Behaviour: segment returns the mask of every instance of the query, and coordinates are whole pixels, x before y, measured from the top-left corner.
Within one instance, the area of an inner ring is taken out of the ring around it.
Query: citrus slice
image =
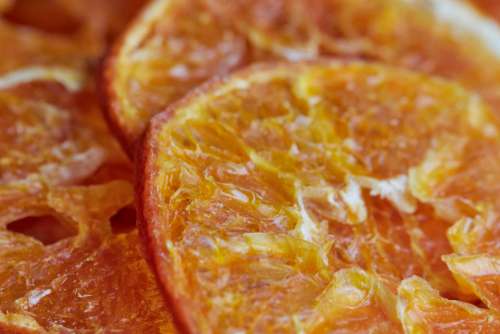
[[[78,102],[80,98],[79,93],[72,94],[58,83],[43,81],[16,85],[10,88],[0,89],[0,118],[2,122],[0,140],[3,144],[0,148],[0,209],[3,213],[7,210],[12,213],[21,213],[26,206],[22,198],[33,198],[51,188],[82,183],[109,162],[119,163],[121,155],[113,152],[120,152],[112,138],[95,123],[97,110],[80,109]],[[0,83],[16,82],[15,75],[0,77]],[[104,127],[103,121],[99,120],[100,126]],[[3,214],[1,220],[8,219]],[[17,79],[23,77],[17,74]]]
[[[95,52],[94,56],[99,56],[109,42],[117,36],[129,21],[146,1],[142,0],[118,0],[106,1],[92,0],[83,2],[78,0],[46,0],[42,2],[35,0],[17,0],[9,2],[0,3],[0,10],[4,7],[2,16],[7,21],[23,28],[29,27],[53,35],[59,35],[64,38],[71,38],[73,44],[77,44],[82,52],[87,51]]]
[[[469,291],[457,286],[441,256],[454,252],[446,234],[457,219],[468,217],[471,212],[462,202],[482,201],[493,204],[499,198],[496,188],[480,189],[485,182],[496,183],[500,178],[500,170],[489,169],[486,161],[500,149],[499,124],[486,104],[457,85],[400,69],[354,62],[324,62],[305,64],[289,64],[258,66],[206,85],[152,120],[140,150],[138,200],[140,222],[154,267],[176,317],[188,332],[261,331],[291,330],[305,324],[324,332],[334,331],[335,323],[313,315],[323,294],[327,294],[340,270],[359,266],[377,281],[398,282],[413,275],[422,275],[439,291],[455,298],[471,298]],[[342,275],[343,292],[359,290],[358,274]],[[390,329],[389,323],[360,320],[373,331]],[[333,302],[322,312],[332,319],[340,316]],[[486,160],[477,165],[472,157],[480,151]],[[462,178],[463,173],[474,173],[474,178]],[[469,197],[467,189],[476,189]]]
[[[314,59],[322,56],[357,57],[372,59],[453,79],[478,92],[489,102],[498,107],[500,103],[497,87],[500,79],[500,28],[461,2],[452,0],[412,1],[379,0],[367,2],[363,0],[308,1],[302,0],[257,1],[155,0],[150,3],[117,43],[108,58],[104,74],[104,91],[107,116],[113,130],[131,156],[135,153],[132,148],[143,131],[150,117],[162,110],[194,87],[212,77],[227,73],[246,64],[266,60],[293,60]]]
[[[116,235],[111,234],[109,219],[118,209],[132,202],[132,189],[128,183],[119,181],[97,186],[85,187],[71,187],[63,191],[52,191],[40,207],[45,208],[38,213],[49,212],[63,222],[76,228],[76,235],[47,245],[27,235],[0,228],[0,328],[9,332],[15,329],[34,329],[36,333],[65,331],[78,332],[86,331],[99,332],[128,331],[158,333],[174,333],[170,315],[163,302],[153,276],[140,253],[137,231]]]
[[[93,51],[84,48],[67,37],[48,34],[34,29],[26,28],[21,29],[18,27],[0,19],[0,44],[12,46],[2,49],[2,58],[0,62],[0,76],[17,70],[27,68],[52,67],[62,68],[72,70],[77,70],[83,73],[87,70],[88,62],[94,56]]]

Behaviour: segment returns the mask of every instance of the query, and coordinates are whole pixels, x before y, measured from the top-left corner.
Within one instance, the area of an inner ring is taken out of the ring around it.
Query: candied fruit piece
[[[135,145],[150,118],[183,96],[199,84],[211,78],[220,76],[251,63],[280,60],[296,61],[316,59],[327,56],[368,59],[416,70],[454,80],[475,91],[497,109],[500,105],[500,96],[497,89],[500,81],[500,69],[499,52],[500,28],[461,1],[343,0],[237,0],[230,1],[211,0],[154,0],[149,4],[116,45],[107,60],[104,73],[104,90],[108,120],[129,155],[133,155]],[[423,98],[420,103],[429,103]]]
[[[78,229],[77,235],[62,239],[52,244],[44,245],[22,230],[14,232],[0,229],[0,327],[8,332],[27,328],[36,332],[83,331],[126,331],[160,333],[175,333],[169,311],[165,307],[154,277],[141,253],[137,231],[113,235],[108,220],[121,208],[132,203],[132,190],[130,184],[121,180],[107,184],[54,190],[48,194],[44,204],[45,211],[52,210],[54,216]]]
[[[177,319],[187,332],[270,331],[307,331],[307,326],[319,332],[357,332],[366,326],[382,332],[402,330],[396,318],[394,295],[399,282],[417,274],[435,294],[477,303],[474,293],[483,299],[489,291],[476,292],[455,279],[457,270],[447,262],[453,252],[480,250],[484,237],[471,238],[465,246],[457,233],[471,233],[471,229],[456,227],[462,221],[488,213],[494,218],[489,223],[493,229],[498,206],[498,187],[483,187],[500,181],[500,170],[489,163],[500,148],[499,124],[488,105],[459,85],[394,67],[351,61],[323,62],[301,64],[268,64],[249,68],[222,80],[212,82],[153,119],[143,140],[140,152],[138,197],[139,220],[154,269]],[[354,294],[344,301],[356,304],[355,296],[366,302],[361,308],[343,311],[351,321],[335,320],[344,289]],[[477,309],[483,319],[494,319],[495,312]],[[316,305],[323,297],[328,307],[317,314]],[[472,320],[456,326],[456,330],[478,324]],[[476,314],[472,304],[462,303],[459,307]],[[488,328],[499,330],[499,324],[494,321]]]

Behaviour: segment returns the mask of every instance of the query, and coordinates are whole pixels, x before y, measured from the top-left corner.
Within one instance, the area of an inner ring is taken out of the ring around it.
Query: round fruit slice
[[[68,69],[81,71],[83,74],[87,68],[87,63],[91,55],[87,49],[83,48],[69,39],[62,37],[48,34],[32,29],[27,28],[21,29],[0,19],[0,44],[12,46],[2,48],[2,58],[0,62],[0,75],[4,75],[11,72],[22,69],[31,68],[37,70],[41,67],[54,67],[68,71]]]
[[[109,1],[91,0],[87,1],[73,0],[47,0],[43,1],[33,0],[15,0],[10,3],[3,0],[5,3],[0,2],[0,12],[4,6],[2,15],[4,19],[19,26],[32,28],[52,34],[56,34],[71,38],[73,43],[78,44],[80,49],[95,52],[95,56],[99,56],[105,46],[118,35],[132,17],[146,1],[142,0],[113,0]]]
[[[212,77],[227,73],[246,64],[266,60],[299,60],[331,55],[372,59],[453,79],[478,92],[494,106],[500,106],[500,96],[497,89],[500,81],[500,29],[462,2],[451,0],[447,1],[341,0],[330,1],[324,0],[251,0],[226,1],[214,0],[157,0],[151,2],[117,43],[108,58],[104,76],[105,103],[108,119],[113,130],[132,157],[134,144],[142,133],[150,117],[159,112],[202,82]]]
[[[33,332],[37,333],[56,332],[125,332],[174,333],[169,311],[165,307],[154,278],[140,252],[137,231],[116,235],[111,234],[109,218],[122,207],[132,202],[132,189],[127,182],[114,182],[103,185],[87,187],[71,187],[63,191],[51,191],[37,214],[49,213],[70,228],[75,228],[73,235],[51,243],[44,244],[25,231],[21,233],[0,227],[0,332]]]
[[[140,150],[138,200],[140,222],[154,267],[176,317],[188,332],[196,333],[290,331],[303,328],[318,328],[318,332],[359,332],[351,321],[329,321],[343,318],[348,311],[336,308],[338,299],[352,304],[349,310],[362,307],[385,321],[360,320],[365,331],[382,332],[397,330],[399,323],[394,324],[395,298],[380,298],[373,306],[363,301],[375,297],[379,288],[386,291],[403,279],[416,274],[424,277],[439,291],[455,298],[471,298],[469,290],[457,287],[441,256],[454,252],[446,231],[457,221],[475,214],[472,204],[481,201],[498,213],[500,169],[488,167],[489,158],[500,156],[499,124],[488,107],[476,96],[454,84],[398,69],[354,62],[269,65],[252,68],[201,88],[152,120]],[[366,274],[338,271],[357,267],[364,269]],[[332,286],[339,290],[328,297]],[[342,291],[357,291],[345,296]]]

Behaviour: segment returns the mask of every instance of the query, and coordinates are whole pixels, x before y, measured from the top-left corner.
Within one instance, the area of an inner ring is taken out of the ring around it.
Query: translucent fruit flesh
[[[100,57],[106,46],[111,41],[124,29],[126,25],[146,1],[142,0],[113,0],[109,1],[91,0],[87,1],[71,0],[46,0],[42,2],[35,0],[16,0],[5,6],[4,12],[2,13],[3,19],[18,26],[33,28],[43,35],[48,33],[52,39],[58,35],[62,39],[71,38],[73,44],[77,44],[81,53],[92,53],[92,57]]]
[[[82,44],[82,39],[62,34],[48,33],[35,28],[26,15],[27,21],[13,23],[13,8],[24,1],[16,1],[14,6],[7,6],[6,15],[0,19],[0,43],[3,47],[0,65],[0,333],[144,332],[153,333],[174,333],[171,316],[161,297],[155,281],[141,253],[137,232],[129,227],[121,231],[122,219],[116,212],[132,203],[131,164],[109,132],[99,109],[94,81],[94,63],[103,46],[99,39],[95,43]],[[38,18],[60,20],[49,16],[52,1],[47,1],[36,12]],[[99,2],[106,5],[112,2]]]
[[[152,275],[140,252],[137,231],[115,235],[111,234],[109,219],[118,209],[132,202],[132,190],[128,183],[119,181],[97,186],[83,187],[71,187],[66,190],[51,192],[43,206],[44,212],[50,212],[64,223],[75,228],[76,236],[63,239],[49,245],[44,245],[34,238],[5,229],[0,229],[0,327],[9,332],[17,328],[36,328],[36,332],[127,331],[155,333],[174,333],[172,322]]]
[[[498,44],[498,37],[483,43],[483,37],[458,20],[445,20],[439,15],[454,12],[451,8],[440,9],[438,1],[420,2],[381,0],[367,2],[363,0],[307,0],[252,1],[158,0],[152,2],[130,28],[115,48],[107,63],[105,77],[109,119],[120,140],[132,155],[133,146],[143,131],[150,117],[163,110],[194,87],[212,77],[224,74],[247,64],[267,60],[288,60],[295,61],[326,56],[354,57],[380,61],[452,79],[477,92],[495,107],[500,106],[500,97],[496,88],[500,79],[500,63],[496,54],[487,47]],[[485,19],[469,9],[476,27]],[[500,36],[499,27],[490,25],[489,36]]]
[[[482,319],[493,319],[489,328],[498,330],[498,315],[493,311],[459,306],[439,295],[464,300],[490,300],[481,283],[475,284],[475,290],[456,280],[457,270],[444,255],[467,252],[471,255],[486,242],[485,238],[473,238],[467,245],[460,243],[474,230],[461,230],[456,226],[464,219],[471,219],[487,208],[492,215],[500,210],[497,189],[491,186],[500,180],[500,169],[491,168],[491,158],[500,156],[499,124],[490,109],[476,96],[451,83],[388,67],[351,62],[325,63],[304,65],[283,65],[255,67],[205,87],[153,119],[141,149],[139,199],[140,219],[155,268],[175,315],[185,330],[192,332],[273,331],[277,332],[302,331],[356,333],[363,324],[363,330],[382,333],[412,328],[406,313],[397,312],[402,298],[418,298],[402,286],[400,282],[415,275],[423,277],[439,304],[451,308],[444,316],[431,306],[430,327],[443,323],[480,332]],[[499,250],[492,247],[488,260]],[[488,282],[500,277],[496,271]],[[494,310],[496,301],[487,304]],[[408,333],[421,333],[413,328]]]

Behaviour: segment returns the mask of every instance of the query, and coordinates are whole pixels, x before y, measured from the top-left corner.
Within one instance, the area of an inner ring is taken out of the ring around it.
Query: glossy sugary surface
[[[0,153],[0,225],[28,216],[38,205],[39,197],[45,197],[47,190],[69,185],[99,183],[130,176],[130,167],[125,157],[108,131],[99,111],[94,85],[89,79],[92,74],[87,67],[90,55],[72,38],[50,34],[28,27],[21,28],[0,18],[0,44],[11,46],[3,49],[0,65]],[[111,177],[103,175],[110,166],[125,173]]]
[[[75,237],[67,238],[45,246],[36,239],[0,228],[0,327],[31,327],[41,331],[73,333],[87,331],[150,333],[173,333],[172,322],[152,275],[141,254],[136,231],[117,235],[112,235],[108,220],[120,208],[132,202],[131,186],[125,182],[113,182],[98,186],[68,188],[63,191],[51,191],[40,208],[40,212],[49,212],[77,233]]]
[[[402,332],[402,326],[417,334],[416,322],[437,328],[468,329],[479,334],[485,320],[491,333],[500,330],[497,299],[500,274],[497,257],[500,253],[498,229],[500,164],[500,125],[483,101],[454,84],[378,64],[328,63],[255,67],[199,90],[168,111],[154,118],[146,135],[139,164],[142,185],[138,188],[141,222],[158,276],[178,319],[189,332],[282,332],[355,333],[362,329],[376,333]],[[492,311],[449,301],[438,294],[466,301],[482,300]],[[459,259],[468,255],[482,257],[479,261]],[[426,303],[428,297],[447,312]],[[400,285],[401,280],[418,275],[426,280],[414,278]],[[462,278],[456,281],[448,266]]]
[[[147,0],[88,0],[84,1],[78,0],[13,0],[4,10],[3,17],[7,20],[18,25],[32,27],[42,32],[50,33],[52,39],[56,33],[62,37],[71,37],[73,42],[78,41],[80,53],[91,53],[93,57],[100,57],[105,46],[121,32],[129,21]],[[0,1],[0,10],[2,5]]]
[[[24,84],[0,90],[0,118],[2,130],[0,134],[0,196],[0,225],[31,215],[30,210],[37,207],[39,198],[49,190],[68,185],[80,184],[111,164],[120,169],[128,169],[123,155],[104,127],[104,123],[99,117],[99,111],[93,103],[88,101],[89,95],[68,92],[59,82],[43,82]],[[118,178],[114,176],[94,183],[99,183]]]
[[[154,278],[141,253],[137,233],[119,210],[132,204],[131,166],[107,128],[98,105],[94,80],[96,56],[102,52],[108,35],[104,18],[118,8],[125,9],[127,2],[85,1],[88,6],[85,15],[93,11],[99,15],[85,20],[92,27],[79,28],[78,32],[60,31],[51,31],[44,23],[58,24],[66,20],[59,10],[64,2],[66,10],[82,16],[80,1],[19,1],[9,7],[0,1],[0,11],[8,8],[0,19],[0,43],[2,50],[0,57],[0,333],[93,333],[97,332],[174,333],[171,316],[162,299]]]
[[[461,22],[453,19],[453,26],[444,23],[433,9],[439,1],[349,0],[261,0],[253,1],[243,0],[231,1],[209,0],[156,0],[151,3],[115,47],[114,53],[109,57],[105,75],[109,118],[120,139],[129,151],[144,129],[149,118],[202,82],[214,76],[221,75],[253,62],[284,59],[294,61],[326,56],[356,57],[389,63],[453,79],[478,92],[495,106],[500,105],[500,97],[497,88],[500,78],[500,62],[466,28],[455,27]],[[444,12],[454,14],[448,7]],[[499,37],[498,27],[493,28]]]

